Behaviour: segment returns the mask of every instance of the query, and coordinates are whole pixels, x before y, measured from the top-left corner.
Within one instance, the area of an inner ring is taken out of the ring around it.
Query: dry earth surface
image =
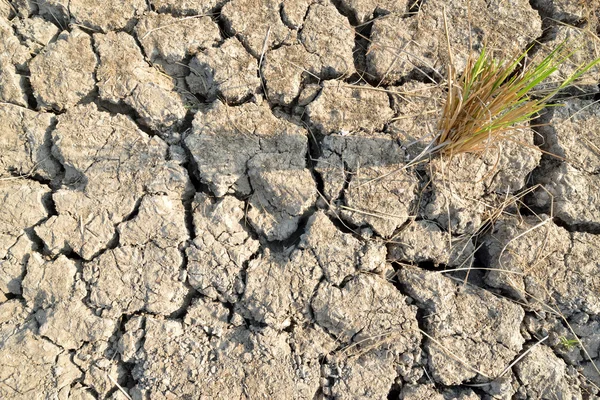
[[[582,44],[576,60],[591,60],[598,45],[599,10],[593,1],[555,0],[0,0],[0,399],[408,399],[599,399],[600,391],[600,106],[595,102],[600,74],[594,70],[573,98],[539,118],[544,125],[521,130],[516,137],[483,154],[431,159],[407,170],[401,167],[422,151],[439,115],[450,42],[458,69],[465,65],[466,47],[492,43],[498,56],[524,50],[533,42],[541,53],[568,37]],[[565,65],[556,75],[568,74],[573,66]],[[444,12],[449,26],[446,39]]]

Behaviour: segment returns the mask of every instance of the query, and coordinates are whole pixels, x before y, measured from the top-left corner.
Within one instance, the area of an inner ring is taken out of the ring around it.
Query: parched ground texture
[[[409,168],[401,168],[423,150],[439,116],[450,43],[457,68],[463,68],[468,46],[475,50],[490,42],[499,57],[532,48],[541,54],[568,37],[581,45],[574,57],[578,63],[595,57],[600,10],[594,1],[538,0],[103,0],[0,0],[0,399],[440,399],[599,399],[600,391],[600,106],[596,103],[600,73],[594,69],[563,106],[545,112],[536,125],[482,154],[432,159]],[[573,65],[566,65],[556,75],[569,74]]]

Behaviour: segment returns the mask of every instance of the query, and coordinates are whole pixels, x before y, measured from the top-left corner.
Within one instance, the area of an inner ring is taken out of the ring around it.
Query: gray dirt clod
[[[324,184],[324,195],[330,201],[336,200],[347,183],[346,180],[351,180],[363,167],[380,168],[397,166],[404,162],[404,154],[397,142],[387,135],[381,134],[364,134],[342,135],[334,134],[323,138],[321,145],[322,153],[315,166],[315,170],[320,174]]]
[[[140,117],[142,123],[152,129],[159,131],[167,131],[183,121],[186,111],[182,99],[176,91],[172,80],[147,64],[133,37],[125,32],[111,32],[107,34],[94,34],[95,48],[99,55],[100,61],[96,74],[100,98],[116,104],[123,102],[136,110]]]
[[[21,294],[21,280],[26,271],[27,265],[31,255],[32,247],[33,243],[31,243],[24,232],[18,237],[5,233],[0,233],[0,269],[0,295],[5,297],[9,294]]]
[[[320,366],[317,357],[296,356],[288,342],[288,335],[266,328],[252,332],[243,327],[229,326],[222,336],[209,339],[203,328],[191,320],[183,324],[175,320],[163,320],[147,317],[145,323],[145,336],[133,374],[138,384],[131,391],[134,399],[141,399],[147,396],[156,399],[184,398],[188,396],[221,399],[234,398],[271,398],[275,396],[288,399],[312,399],[320,384]]]
[[[246,287],[243,295],[239,303],[239,312],[243,315],[277,329],[284,329],[291,325],[293,321],[301,321],[308,318],[310,311],[310,299],[322,275],[322,271],[313,255],[296,250],[291,255],[275,253],[266,250],[261,256],[249,262],[246,272]]]
[[[343,82],[323,81],[322,90],[315,100],[307,106],[306,111],[310,124],[324,135],[335,133],[345,134],[360,131],[371,132],[383,130],[385,124],[391,120],[394,113],[390,107],[388,95],[384,92],[374,90],[369,86],[354,86]]]
[[[33,253],[28,263],[27,274],[22,282],[23,290],[22,294],[28,306],[34,310],[42,308],[44,309],[52,307],[63,302],[67,302],[72,296],[76,278],[77,268],[74,262],[61,255],[55,261],[47,262],[38,254]]]
[[[524,187],[529,173],[537,167],[542,154],[533,148],[534,133],[530,130],[523,130],[516,133],[513,137],[498,144],[500,152],[490,151],[480,155],[468,153],[458,154],[451,158],[443,157],[433,160],[428,168],[431,179],[430,187],[431,196],[424,206],[424,213],[427,218],[435,221],[454,234],[471,234],[477,231],[491,214],[499,210],[507,199],[507,194],[512,194]],[[457,197],[455,193],[463,193]]]
[[[75,29],[71,33],[65,32],[61,33],[56,41],[46,46],[44,50],[31,60],[29,64],[31,75],[30,81],[39,107],[49,109],[64,110],[73,106],[93,91],[96,83],[94,75],[97,63],[97,58],[92,48],[91,37],[81,30]]]
[[[15,31],[23,40],[25,44],[29,49],[31,53],[36,54],[52,41],[53,41],[60,31],[56,25],[38,16],[35,16],[31,18],[19,19],[14,25]]]
[[[70,14],[68,9],[70,0],[36,0],[39,15],[56,25],[62,30],[66,30],[70,22]]]
[[[369,225],[380,235],[386,238],[392,237],[394,231],[410,218],[414,213],[414,208],[418,184],[417,178],[410,172],[400,170],[395,166],[387,166],[385,167],[363,167],[352,177],[345,194],[345,205],[340,207],[341,215],[355,225]]]
[[[446,232],[440,229],[438,225],[430,221],[422,220],[418,221],[414,221],[403,230],[396,235],[390,245],[388,258],[392,260],[416,263],[425,262],[432,262],[436,265],[442,264],[450,267],[469,268],[473,260],[475,251],[475,247],[472,241],[469,237],[452,237]]]
[[[136,205],[144,194],[165,193],[178,200],[189,193],[191,186],[186,171],[173,161],[166,161],[168,146],[158,137],[149,137],[143,132],[127,117],[98,111],[94,103],[84,106],[79,106],[60,116],[58,124],[53,134],[54,147],[52,153],[65,167],[64,187],[53,193],[53,199],[58,213],[35,230],[51,252],[56,253],[65,247],[71,249],[85,259],[89,259],[107,246],[115,236],[115,225],[119,223],[136,209]]]
[[[36,1],[30,0],[15,0],[11,2],[13,12],[15,12],[17,16],[21,18],[34,17],[33,13],[34,14],[38,14],[37,13],[39,9]]]
[[[97,316],[91,309],[84,305],[83,300],[87,295],[85,283],[80,280],[80,275],[74,262],[62,255],[52,261],[45,261],[35,252],[28,263],[27,274],[23,281],[23,295],[29,307],[36,311],[35,318],[40,325],[38,333],[63,348],[81,351],[83,345],[90,346],[98,344],[102,347],[113,333],[115,329],[115,321]]]
[[[302,27],[308,9],[310,5],[318,1],[319,0],[282,0],[281,9],[281,17],[283,22],[289,27],[293,29],[299,29]]]
[[[248,216],[250,223],[270,240],[282,240],[288,237],[295,231],[302,216],[316,201],[316,186],[310,172],[306,167],[307,137],[304,129],[272,114],[266,103],[259,105],[252,103],[246,103],[237,107],[229,107],[219,102],[215,102],[207,109],[196,114],[194,119],[192,133],[184,140],[198,165],[200,176],[210,187],[218,197],[233,192],[250,195]]]
[[[237,103],[258,92],[261,86],[261,82],[258,76],[258,61],[250,55],[236,38],[228,38],[219,48],[209,48],[193,57],[189,64],[189,74],[186,79],[192,93],[198,94],[210,100],[222,98],[227,102]]]
[[[545,165],[534,174],[534,179],[543,186],[545,190],[538,190],[535,194],[534,204],[549,209],[553,205],[553,214],[571,226],[584,226],[596,227],[600,226],[600,207],[596,206],[600,203],[600,193],[596,188],[600,187],[600,176],[596,174],[589,174],[575,168],[567,163],[556,166]]]
[[[223,5],[226,1],[224,0],[207,0],[203,1],[191,0],[153,0],[152,5],[157,12],[162,13],[170,13],[176,16],[190,16],[211,15],[216,8]]]
[[[580,100],[569,100],[564,107],[555,110],[549,126],[539,129],[542,136],[542,149],[561,157],[566,161],[561,163],[559,159],[548,158],[534,174],[534,181],[543,185],[545,190],[538,190],[532,198],[534,205],[548,209],[553,206],[552,214],[570,225],[581,225],[600,226],[600,218],[599,193],[596,189],[600,183],[600,178],[597,174],[600,170],[600,154],[597,150],[600,145],[600,141],[595,133],[595,126],[600,117],[600,107],[590,101]]]
[[[600,154],[597,150],[600,143],[594,129],[600,121],[600,107],[596,104],[589,100],[570,99],[564,103],[564,106],[555,108],[550,125],[541,127],[541,133],[543,137],[541,148],[546,151],[568,160],[568,164],[576,169],[589,174],[597,174],[600,170]]]
[[[221,38],[217,24],[209,17],[189,18],[176,18],[168,14],[158,14],[151,11],[140,18],[135,28],[135,33],[143,48],[145,54],[153,64],[160,65],[170,76],[185,76],[189,70],[184,63],[186,57],[192,56],[201,50],[214,46]]]
[[[2,156],[0,160],[0,178],[6,178],[11,176],[32,174],[52,181],[60,172],[60,165],[51,155],[51,146],[47,139],[52,125],[55,121],[55,117],[49,113],[37,113],[15,105],[0,104],[0,130],[3,136],[3,140],[0,144],[0,152]]]
[[[484,237],[483,255],[490,268],[512,271],[525,274],[525,276],[499,271],[488,271],[486,278],[486,282],[494,287],[502,288],[523,299],[527,297],[526,293],[533,290],[532,294],[542,294],[535,290],[545,287],[547,277],[554,271],[560,271],[564,269],[564,257],[571,246],[569,234],[566,230],[555,225],[551,220],[533,217],[528,217],[523,221],[516,219],[503,219],[494,225],[494,230]],[[536,283],[539,278],[543,280]],[[542,299],[547,298],[544,294]]]
[[[597,239],[596,235],[583,232],[576,232],[571,235],[572,245],[570,251],[565,258],[565,269],[568,283],[555,281],[556,284],[551,286],[560,296],[560,302],[567,305],[571,310],[579,310],[591,314],[600,315],[600,244]]]
[[[75,353],[73,357],[74,363],[85,373],[82,384],[98,393],[97,397],[109,399],[108,394],[114,391],[118,391],[115,381],[124,383],[128,372],[123,364],[119,362],[115,356],[114,341],[114,337],[121,334],[116,332],[115,335],[108,341],[99,341],[83,344]],[[122,400],[126,399],[118,398]]]
[[[14,12],[12,8],[11,9],[11,4],[7,2],[0,2],[0,18],[7,19],[7,20],[12,17]]]
[[[5,20],[4,18],[0,18],[0,57],[3,61],[16,67],[19,72],[27,69],[26,65],[31,56],[26,46],[22,45],[19,39],[15,33],[9,21]]]
[[[191,305],[187,310],[184,321],[185,324],[200,327],[209,335],[218,337],[222,337],[229,328],[230,311],[223,303],[203,298],[199,298],[194,300]]]
[[[132,219],[119,225],[120,244],[118,248],[109,250],[91,262],[84,265],[84,278],[89,284],[91,289],[89,298],[91,305],[104,310],[103,315],[118,316],[125,312],[130,313],[142,310],[157,314],[168,315],[182,307],[188,291],[182,279],[183,258],[179,249],[188,238],[185,222],[183,206],[181,200],[174,200],[164,195],[146,195],[142,199],[138,215]]]
[[[9,294],[21,294],[21,281],[26,272],[27,265],[30,258],[33,245],[27,237],[25,230],[37,225],[47,219],[48,215],[42,199],[50,194],[50,188],[33,181],[15,180],[10,180],[0,181],[0,198],[2,202],[0,209],[0,293]]]
[[[292,103],[300,95],[302,81],[308,78],[329,79],[338,78],[350,75],[355,71],[353,62],[354,32],[347,19],[340,14],[331,3],[313,3],[309,9],[303,24],[298,43],[274,49],[266,53],[262,68],[262,72],[270,101],[285,105]]]
[[[411,172],[400,168],[404,163],[405,155],[399,144],[388,135],[359,133],[350,135],[329,135],[322,140],[322,155],[315,167],[324,182],[324,196],[332,202],[342,195],[342,190],[347,185],[338,209],[340,216],[356,225],[370,225],[376,232],[385,237],[390,237],[396,229],[408,219],[413,208],[416,198],[417,179]]]
[[[547,18],[557,22],[559,26],[564,25],[559,23],[564,22],[568,24],[579,23],[584,20],[587,22],[591,32],[596,28],[597,22],[594,17],[594,12],[597,5],[594,1],[584,2],[575,2],[567,0],[533,0],[531,3],[534,8],[538,10],[543,18]]]
[[[470,389],[460,389],[439,391],[434,384],[431,383],[427,384],[404,385],[399,396],[399,400],[450,400],[448,399],[457,400],[479,400],[481,397]]]
[[[593,314],[600,314],[600,281],[598,277],[600,266],[596,258],[600,252],[600,248],[592,235],[587,233],[575,233],[571,234],[548,219],[541,220],[535,217],[528,217],[523,220],[512,219],[502,220],[497,223],[494,230],[484,240],[483,254],[491,268],[513,271],[518,274],[493,271],[487,273],[486,282],[492,286],[507,290],[515,296],[525,299],[530,298],[527,294],[551,307],[558,307],[558,310],[568,316],[579,310]]]
[[[397,115],[387,126],[386,131],[398,140],[407,154],[407,159],[411,160],[419,156],[433,139],[444,99],[444,92],[441,86],[414,81],[410,81],[399,87],[388,87],[388,92],[392,99],[392,107]]]
[[[403,387],[399,397],[400,400],[445,400],[444,396],[436,389],[434,384],[426,384],[424,385],[407,385]]]
[[[484,43],[493,43],[494,48],[502,48],[504,53],[511,56],[516,52],[522,52],[527,45],[541,35],[541,20],[538,14],[526,0],[520,0],[508,3],[496,0],[491,3],[481,0],[467,4],[461,0],[444,1],[436,0],[423,3],[417,16],[405,18],[405,10],[374,20],[367,57],[368,71],[378,80],[384,83],[393,83],[411,73],[424,74],[435,77],[433,70],[443,69],[449,60],[444,23],[444,11],[447,15],[449,39],[456,66],[460,71],[464,66],[466,59],[462,50],[472,44],[478,48]],[[474,9],[483,10],[475,15],[467,11]],[[521,20],[529,21],[526,25],[518,24]]]
[[[194,119],[192,133],[186,138],[185,142],[197,163],[201,179],[210,186],[211,190],[219,197],[235,191],[247,195],[251,193],[251,189],[247,174],[249,160],[261,152],[283,158],[289,155],[297,165],[303,165],[307,148],[307,139],[305,131],[299,127],[274,116],[266,104],[259,105],[252,103],[247,103],[237,107],[229,107],[220,102],[215,102],[208,108],[197,113]]]
[[[26,91],[24,83],[24,78],[16,73],[15,67],[3,58],[0,56],[0,102],[5,103],[11,103],[23,107],[27,107],[28,103],[27,102]]]
[[[186,251],[188,262],[187,270],[189,283],[202,294],[212,299],[217,299],[221,301],[235,303],[238,297],[244,291],[244,285],[242,273],[245,265],[259,249],[259,242],[252,238],[243,224],[245,204],[231,196],[227,196],[220,200],[213,202],[207,195],[197,194],[193,204],[193,219],[196,237]]]
[[[50,193],[50,189],[46,186],[33,181],[27,181],[16,179],[12,180],[0,181],[0,196],[3,205],[0,209],[0,233],[17,237],[21,235],[23,230],[38,224],[48,217],[47,212],[43,203],[43,197]]]
[[[386,248],[382,242],[375,242],[363,243],[350,234],[340,232],[323,211],[317,211],[308,221],[305,234],[301,238],[299,248],[309,252],[315,257],[327,280],[334,285],[341,285],[344,279],[361,271],[380,272],[385,268],[386,254]]]
[[[355,31],[346,18],[339,13],[332,2],[326,1],[321,3],[315,3],[310,6],[306,15],[302,29],[299,35],[299,40],[309,53],[315,54],[319,57],[322,69],[321,74],[324,78],[334,78],[348,76],[355,72],[353,54]]]
[[[392,284],[379,276],[367,274],[359,274],[352,278],[340,288],[325,282],[320,284],[311,304],[314,315],[315,321],[328,332],[336,337],[340,342],[348,344],[355,344],[362,348],[373,348],[389,344],[399,354],[415,350],[419,345],[421,337],[416,318],[416,307],[407,304],[406,299]]]
[[[329,398],[343,400],[354,400],[385,399],[394,381],[396,373],[393,362],[391,362],[389,354],[385,351],[374,351],[356,357],[336,356],[329,357],[325,366],[325,370],[329,372],[328,377],[329,384],[323,388],[323,392]]]
[[[149,7],[145,0],[131,0],[127,1],[115,0],[68,0],[68,11],[73,21],[95,31],[107,32],[114,30],[130,30],[133,26],[135,22],[135,18],[140,16]]]
[[[485,290],[469,286],[464,286],[442,275],[407,266],[400,271],[398,279],[409,295],[430,315],[425,321],[425,330],[430,337],[425,340],[425,348],[429,355],[429,366],[433,380],[446,385],[454,385],[478,377],[487,380],[472,369],[477,369],[493,379],[499,375],[504,369],[519,353],[525,340],[520,333],[520,326],[524,316],[523,308],[511,302],[495,296]]]
[[[566,364],[554,354],[552,350],[546,346],[540,345],[531,350],[525,358],[515,365],[514,369],[517,376],[522,384],[521,391],[526,393],[527,398],[551,398],[574,399],[582,399],[582,393],[576,382],[569,382],[569,378],[566,371]]]
[[[321,62],[318,55],[308,52],[305,47],[299,44],[293,44],[295,45],[285,46],[269,51],[265,57],[262,66],[262,74],[264,78],[269,100],[280,104],[287,105],[291,104],[300,94],[302,82],[304,78],[319,76],[321,69]]]
[[[360,24],[364,23],[376,17],[380,18],[385,15],[392,13],[402,15],[406,14],[413,5],[414,0],[342,0],[340,3],[342,8],[349,11],[355,21],[356,21]]]
[[[301,219],[315,203],[317,195],[316,185],[310,172],[298,158],[296,154],[290,153],[284,154],[277,153],[273,154],[258,154],[248,161],[248,177],[253,190],[248,203],[250,207],[247,214],[250,223],[259,234],[263,235],[269,240],[284,240],[291,236],[298,228]]]
[[[19,300],[15,299],[0,304],[0,361],[0,378],[4,384],[0,386],[0,397],[6,399],[25,400],[31,398],[32,393],[41,398],[69,398],[69,393],[73,384],[82,377],[82,373],[73,363],[67,351],[38,335],[36,322],[29,316],[29,312]]]
[[[295,31],[290,30],[282,21],[279,12],[281,4],[281,0],[233,0],[224,5],[221,12],[221,17],[225,24],[226,29],[240,40],[253,56],[259,59],[264,50],[268,50],[274,46],[290,43],[295,36]]]

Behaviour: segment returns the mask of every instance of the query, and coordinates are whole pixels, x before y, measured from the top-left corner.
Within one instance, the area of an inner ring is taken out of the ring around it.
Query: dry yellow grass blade
[[[447,95],[439,122],[436,140],[429,150],[429,154],[438,152],[450,155],[466,152],[480,152],[500,141],[509,138],[516,129],[524,127],[542,110],[546,107],[557,93],[570,85],[600,61],[597,59],[588,64],[579,66],[574,73],[552,89],[542,94],[534,93],[534,88],[544,81],[572,56],[573,51],[569,49],[568,43],[562,43],[541,60],[529,62],[523,69],[519,70],[525,59],[527,51],[507,60],[496,60],[484,47],[478,56],[470,55],[464,73],[458,78],[453,65],[448,66]]]

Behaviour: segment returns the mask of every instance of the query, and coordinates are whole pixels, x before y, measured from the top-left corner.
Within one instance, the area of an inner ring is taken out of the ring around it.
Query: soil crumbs
[[[290,0],[106,0],[0,0],[0,399],[310,399],[600,399],[600,106],[596,102],[600,73],[594,70],[576,94],[540,117],[540,122],[484,153],[432,159],[406,168],[406,163],[423,151],[436,125],[444,95],[443,79],[449,61],[463,69],[467,51],[491,43],[499,56],[525,50],[532,42],[540,53],[572,36],[582,44],[577,60],[593,58],[600,10],[593,2],[553,0]]]

